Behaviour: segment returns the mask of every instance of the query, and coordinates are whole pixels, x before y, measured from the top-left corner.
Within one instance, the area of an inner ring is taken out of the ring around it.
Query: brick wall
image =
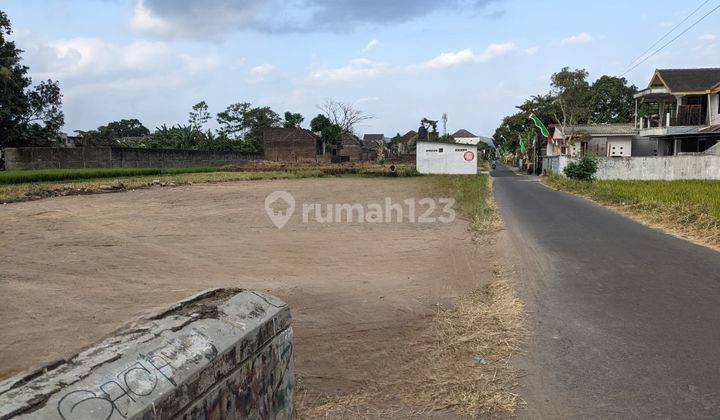
[[[85,168],[124,167],[144,168],[155,167],[195,167],[218,166],[241,164],[262,158],[260,156],[248,155],[232,152],[223,152],[159,149],[143,149],[103,147],[56,148],[41,147],[31,147],[27,148],[5,148],[5,164],[7,170],[34,169],[62,169]]]

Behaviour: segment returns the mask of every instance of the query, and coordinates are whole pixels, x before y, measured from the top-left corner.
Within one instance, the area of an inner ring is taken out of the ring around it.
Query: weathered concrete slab
[[[39,369],[16,376],[0,383],[0,418],[66,419],[275,418],[291,418],[294,383],[293,371],[291,315],[285,303],[265,293],[236,289],[212,289],[180,302],[155,315],[138,320],[122,328],[110,337],[67,360],[58,361]]]

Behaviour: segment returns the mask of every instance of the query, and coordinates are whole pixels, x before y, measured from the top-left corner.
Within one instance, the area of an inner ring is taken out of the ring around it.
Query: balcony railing
[[[681,105],[677,111],[677,113],[673,112],[668,112],[661,115],[656,114],[643,117],[639,119],[639,129],[645,129],[681,126],[702,126],[707,124],[707,111],[700,105]]]
[[[671,126],[693,126],[706,125],[707,113],[701,105],[685,105],[679,107],[677,115],[673,120],[671,117]]]

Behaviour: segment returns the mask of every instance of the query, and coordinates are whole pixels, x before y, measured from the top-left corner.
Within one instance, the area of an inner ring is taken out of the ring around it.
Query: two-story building
[[[656,70],[648,87],[635,95],[636,103],[636,119],[635,124],[639,131],[640,136],[649,138],[656,142],[658,155],[675,155],[683,153],[696,153],[705,151],[720,141],[720,68],[699,68],[697,69],[664,69]]]

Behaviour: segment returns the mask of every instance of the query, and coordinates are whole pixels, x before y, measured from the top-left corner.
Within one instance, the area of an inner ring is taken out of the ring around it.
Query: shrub
[[[584,156],[577,162],[571,162],[564,168],[563,172],[568,178],[586,181],[591,181],[593,178],[597,170],[597,162],[594,157]]]

